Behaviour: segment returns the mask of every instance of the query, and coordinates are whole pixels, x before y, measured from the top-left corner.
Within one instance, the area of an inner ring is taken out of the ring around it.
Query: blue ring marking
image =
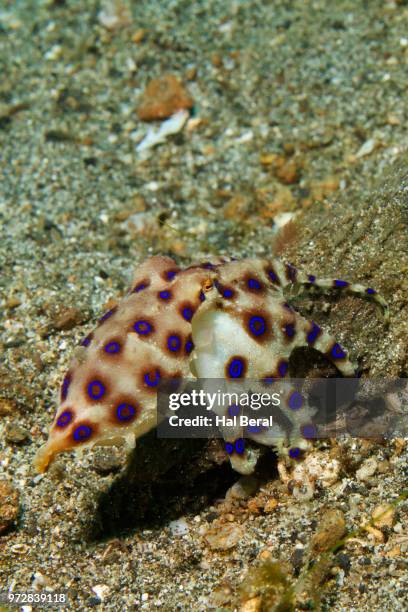
[[[97,380],[94,380],[89,383],[87,388],[89,397],[92,399],[98,400],[102,398],[104,396],[105,392],[105,387],[102,382]]]
[[[245,450],[245,442],[243,438],[240,438],[236,440],[234,444],[235,448],[235,451],[239,454],[243,454]]]
[[[306,339],[309,344],[313,344],[316,340],[317,338],[320,334],[322,330],[321,329],[316,323],[312,321],[312,327],[311,331],[307,334]]]
[[[340,280],[341,279],[337,279],[334,281],[335,287],[341,288],[346,287],[350,286],[348,285],[350,284],[346,281]]]
[[[156,387],[158,384],[161,377],[160,374],[159,370],[156,369],[154,375],[155,373],[155,377],[152,381],[150,378],[150,372],[145,373],[144,376],[144,380],[147,385],[151,387]]]
[[[372,288],[367,288],[366,291],[367,294],[370,295],[374,295],[378,292]]]
[[[74,432],[73,436],[75,441],[80,442],[87,440],[92,434],[92,428],[86,425],[79,425],[74,431]]]
[[[285,376],[288,370],[289,365],[287,361],[283,360],[279,363],[278,367],[278,371],[280,376],[283,377]]]
[[[68,374],[64,377],[63,382],[61,388],[61,400],[64,401],[67,397],[69,388],[72,378],[70,374]]]
[[[182,310],[182,315],[185,320],[189,322],[192,318],[194,313],[193,309],[190,307],[184,307]]]
[[[316,276],[314,275],[308,275],[308,277],[307,277],[310,283],[314,284],[316,280]]]
[[[57,421],[56,425],[61,428],[65,427],[72,421],[73,417],[72,412],[68,410],[62,412]]]
[[[289,455],[291,458],[295,458],[299,457],[300,453],[300,449],[297,447],[289,449]]]
[[[291,395],[288,402],[289,406],[292,410],[297,410],[301,408],[303,404],[303,398],[301,394],[297,391],[294,391]]]
[[[331,357],[334,359],[343,359],[347,356],[343,348],[337,343],[335,344],[334,344],[330,352]]]
[[[265,319],[261,316],[252,316],[249,321],[249,326],[252,333],[256,336],[260,336],[264,334],[266,330],[266,323]]]
[[[152,332],[153,328],[151,324],[147,321],[143,320],[140,320],[135,323],[133,327],[136,332],[140,335],[147,335]]]
[[[164,300],[170,299],[171,297],[171,292],[168,290],[164,290],[159,292],[159,297]]]
[[[316,437],[317,432],[316,427],[312,424],[306,424],[301,427],[301,432],[303,436],[307,439],[310,439]]]
[[[249,278],[247,281],[247,285],[249,289],[261,290],[261,285],[259,281],[257,279],[253,278]]]
[[[194,347],[194,345],[192,341],[191,340],[187,340],[185,346],[185,350],[186,354],[190,354],[192,351]]]
[[[235,404],[233,404],[229,406],[228,411],[229,416],[232,417],[238,416],[240,413],[240,409],[239,405]]]
[[[268,269],[267,272],[267,273],[269,277],[272,282],[280,284],[279,283],[279,279],[277,275],[272,269]]]
[[[234,446],[231,443],[227,442],[225,444],[225,448],[226,452],[230,455],[232,454],[234,450]]]
[[[179,336],[175,334],[168,336],[167,343],[167,345],[170,351],[176,352],[180,349],[181,345],[181,340]]]
[[[244,363],[242,359],[238,358],[232,360],[228,368],[228,373],[231,378],[239,378],[242,376],[244,368]]]
[[[121,348],[121,346],[119,342],[115,341],[110,341],[112,342],[108,342],[104,347],[104,351],[109,354],[115,354],[119,352]]]
[[[136,412],[136,410],[134,406],[128,403],[123,403],[119,405],[118,405],[116,409],[116,413],[117,417],[120,421],[129,421],[135,416]]]
[[[177,272],[176,270],[170,270],[166,272],[165,275],[167,279],[168,280],[172,280],[176,276]]]
[[[292,338],[295,334],[295,328],[294,324],[290,323],[289,323],[284,326],[284,331],[287,337]]]
[[[92,335],[93,334],[90,334],[84,338],[81,342],[81,346],[87,347],[91,343]]]
[[[246,431],[250,433],[260,433],[262,428],[260,426],[254,425],[250,425],[246,427]]]
[[[201,290],[199,294],[199,298],[201,302],[205,301],[206,297],[205,299],[205,295],[203,291]]]
[[[141,282],[135,286],[132,292],[132,293],[136,293],[139,292],[148,287],[148,283],[142,282]]]
[[[113,308],[108,311],[100,318],[98,322],[101,323],[102,323],[109,318],[114,314],[117,308]]]

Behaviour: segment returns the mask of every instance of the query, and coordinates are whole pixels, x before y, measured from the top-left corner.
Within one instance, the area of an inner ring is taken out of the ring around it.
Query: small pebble
[[[93,464],[95,471],[102,475],[106,475],[110,473],[117,472],[121,468],[123,464],[123,460],[119,449],[114,447],[104,448],[96,449],[94,456]]]
[[[7,415],[15,413],[17,409],[17,405],[13,401],[5,399],[0,399],[0,416],[7,416]]]
[[[391,504],[381,504],[375,508],[371,515],[374,526],[379,528],[386,527],[392,527],[395,517],[395,510]]]
[[[28,430],[21,426],[12,424],[8,429],[6,433],[6,439],[9,443],[14,444],[22,444],[29,439],[29,434]]]
[[[0,534],[6,531],[17,519],[19,511],[19,493],[5,480],[0,480]]]
[[[244,476],[235,483],[228,490],[225,496],[226,501],[230,501],[236,499],[246,499],[255,493],[259,485],[259,483],[257,479],[251,476]]]
[[[377,471],[378,463],[376,459],[372,457],[366,459],[356,472],[356,476],[358,480],[365,482],[369,480],[375,473]]]
[[[189,531],[189,527],[185,519],[186,518],[180,518],[170,522],[169,525],[170,530],[173,535],[184,535],[188,533]]]
[[[207,531],[205,535],[205,538],[212,550],[225,550],[230,549],[236,546],[242,537],[242,527],[236,523],[229,523],[225,524],[212,525]]]
[[[79,309],[72,307],[68,308],[64,308],[52,322],[54,329],[59,330],[69,330],[75,327],[84,320],[84,315]]]
[[[355,156],[357,159],[368,156],[369,155],[374,151],[377,146],[377,143],[375,139],[369,139],[362,145],[358,151]]]
[[[191,109],[194,103],[187,91],[176,76],[169,74],[149,82],[143,95],[138,110],[138,115],[141,120],[146,121],[165,119],[173,115],[178,111]]]
[[[343,511],[336,509],[328,509],[322,516],[320,520],[316,531],[311,540],[311,549],[315,555],[327,551],[338,542],[339,542],[346,532],[346,526]]]
[[[110,590],[108,586],[104,584],[100,584],[93,586],[92,589],[100,601],[104,601],[107,597],[109,594]]]

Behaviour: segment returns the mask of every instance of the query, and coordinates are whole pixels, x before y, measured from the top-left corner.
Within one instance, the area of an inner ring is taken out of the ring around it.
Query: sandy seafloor
[[[31,463],[36,449],[44,442],[55,407],[55,398],[74,346],[92,327],[107,305],[125,291],[134,267],[152,253],[165,253],[184,263],[211,255],[269,256],[276,236],[276,214],[295,213],[294,226],[275,247],[279,254],[311,272],[367,283],[380,289],[390,303],[391,321],[387,330],[376,308],[355,298],[306,300],[303,308],[342,342],[367,375],[407,376],[408,179],[407,164],[408,4],[404,1],[339,1],[132,2],[130,23],[110,32],[97,20],[101,4],[95,1],[3,0],[0,4],[0,300],[0,476],[19,494],[18,517],[0,536],[0,588],[5,589],[67,589],[71,610],[274,610],[260,592],[245,600],[238,589],[248,570],[267,557],[286,563],[287,581],[295,584],[312,537],[328,509],[342,511],[349,533],[367,522],[378,505],[394,503],[407,487],[407,448],[401,441],[334,441],[321,443],[315,452],[322,465],[336,458],[339,472],[330,486],[319,481],[312,497],[304,500],[279,481],[274,454],[270,453],[254,491],[225,494],[239,477],[224,462],[219,449],[203,447],[181,451],[168,470],[156,468],[158,441],[150,441],[142,482],[121,477],[122,456],[110,450],[60,456],[45,477],[36,476]],[[313,585],[306,599],[325,609],[351,611],[406,610],[408,606],[408,505],[401,499],[387,524],[360,532],[332,557],[321,585]],[[167,73],[178,74],[194,99],[194,123],[141,159],[135,144],[150,127],[137,119],[139,98],[149,80]],[[206,536],[213,530],[223,535],[228,526],[232,547],[218,550]],[[292,176],[275,173],[273,153],[290,166]],[[18,506],[15,497],[9,506],[0,498],[0,522]],[[369,465],[372,474],[361,477],[360,468]],[[182,534],[173,533],[175,519]]]

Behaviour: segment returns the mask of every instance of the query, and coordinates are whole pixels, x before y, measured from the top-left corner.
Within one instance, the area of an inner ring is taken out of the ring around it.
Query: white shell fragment
[[[153,147],[166,141],[167,137],[180,132],[183,128],[189,116],[189,112],[186,110],[180,110],[173,115],[161,124],[159,128],[150,128],[143,140],[136,146],[136,152],[141,153]]]

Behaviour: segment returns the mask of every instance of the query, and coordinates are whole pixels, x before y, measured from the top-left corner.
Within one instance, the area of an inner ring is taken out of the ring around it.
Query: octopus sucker
[[[343,376],[356,376],[357,366],[349,358],[346,349],[315,322],[306,319],[290,306],[290,296],[314,288],[347,293],[370,300],[382,307],[386,322],[389,316],[387,303],[374,289],[339,279],[319,279],[279,260],[214,258],[182,269],[169,257],[153,256],[136,269],[129,291],[118,305],[99,318],[96,328],[85,337],[76,353],[62,382],[59,406],[46,443],[38,451],[33,464],[39,472],[44,472],[57,454],[65,450],[80,449],[123,441],[130,450],[138,438],[157,425],[157,388],[162,380],[170,378],[224,379],[230,382],[248,379],[261,381],[267,386],[288,376],[290,354],[298,347],[312,347],[331,361]],[[244,432],[246,437],[266,446],[273,446],[291,458],[310,447],[312,411],[305,405],[298,411],[296,390],[289,387],[273,432],[266,430]],[[225,431],[226,449],[235,470],[249,474],[255,467],[258,454],[254,449],[245,449],[242,431]]]

